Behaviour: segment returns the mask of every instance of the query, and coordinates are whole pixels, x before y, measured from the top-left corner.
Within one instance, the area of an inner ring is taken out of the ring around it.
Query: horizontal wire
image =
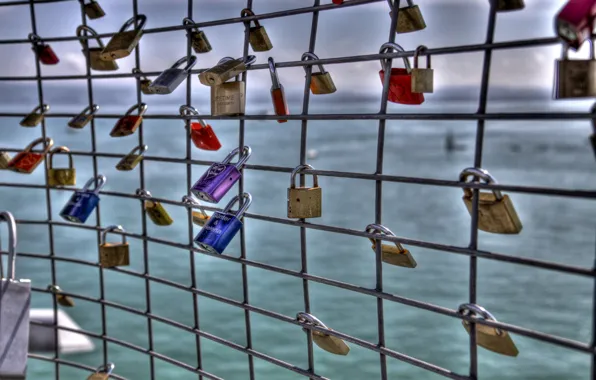
[[[80,369],[85,370],[92,372],[94,372],[98,369],[76,362],[74,362],[55,357],[50,357],[38,354],[28,353],[28,358],[32,359],[55,363],[59,363],[59,364]],[[129,380],[125,378],[112,373],[109,378],[120,380]],[[57,0],[60,1],[65,1],[65,0]],[[67,2],[71,0],[66,0]]]

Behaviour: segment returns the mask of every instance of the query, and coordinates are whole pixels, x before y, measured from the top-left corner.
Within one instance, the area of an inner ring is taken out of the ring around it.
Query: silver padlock
[[[588,39],[590,46],[590,59],[574,60],[568,59],[568,54],[569,46],[563,45],[562,59],[556,60],[555,79],[553,94],[553,99],[586,98],[596,97],[596,63],[594,43],[592,39]]]
[[[187,56],[180,59],[169,68],[162,72],[153,82],[149,87],[155,94],[171,94],[186,78],[197,60],[195,55],[191,55],[189,60]],[[188,61],[188,62],[184,70],[177,67],[181,65]]]
[[[0,273],[0,379],[15,380],[26,380],[27,360],[29,345],[29,329],[31,293],[31,285],[30,280],[17,280],[15,275],[16,263],[17,230],[14,218],[10,212],[2,211],[0,215],[0,221],[6,222],[8,226],[8,258],[7,277],[4,277],[4,273]]]

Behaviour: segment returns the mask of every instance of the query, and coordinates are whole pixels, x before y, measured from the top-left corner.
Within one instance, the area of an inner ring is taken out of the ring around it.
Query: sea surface
[[[596,162],[587,137],[593,132],[589,121],[488,121],[485,129],[482,164],[501,184],[592,190],[596,189]],[[478,303],[490,311],[498,320],[585,343],[591,342],[593,280],[585,277],[482,258],[478,260]],[[520,235],[505,236],[478,232],[480,250],[591,268],[595,257],[596,202],[588,199],[509,193],[524,226]],[[476,121],[388,120],[384,143],[384,174],[458,181],[461,170],[474,165]],[[470,239],[470,218],[458,188],[392,182],[383,184],[382,223],[401,237],[466,248]],[[384,322],[387,348],[466,376],[470,361],[468,335],[458,319],[384,300]],[[414,270],[383,264],[384,292],[452,309],[469,299],[469,256],[406,245],[419,265]],[[520,355],[514,359],[478,348],[479,379],[589,380],[591,356],[512,333]],[[370,120],[309,121],[307,147],[319,153],[310,163],[317,169],[372,174],[376,168],[378,121]],[[375,289],[375,258],[369,239],[307,228],[308,273],[370,289]],[[315,282],[309,282],[311,311],[330,328],[377,344],[377,301],[374,297]],[[323,216],[311,222],[361,231],[375,219],[375,181],[321,176],[318,180],[323,192]],[[246,259],[298,272],[301,267],[299,228],[248,217],[245,221]],[[244,142],[253,149],[249,164],[291,168],[299,164],[301,122],[246,121]],[[300,327],[257,312],[250,312],[252,349],[304,369],[308,368],[306,336]],[[302,279],[251,266],[247,269],[249,304],[289,318],[305,310]],[[314,346],[315,373],[331,379],[367,380],[380,378],[379,354],[351,343],[349,356],[336,356]],[[197,287],[210,294],[242,303],[243,295],[241,264],[195,252],[194,262]],[[245,189],[254,197],[248,213],[286,218],[287,172],[245,170]],[[244,347],[247,343],[243,308],[198,295],[199,328],[204,332]],[[206,338],[200,338],[202,368],[213,375],[232,380],[249,379],[247,354]],[[193,328],[195,324],[192,294],[154,281],[150,286],[151,313]],[[146,160],[144,187],[157,197],[179,201],[187,192],[186,165]],[[149,274],[187,286],[191,284],[190,251],[148,242]],[[147,119],[143,128],[149,156],[185,157],[185,130],[182,121]],[[154,352],[197,367],[196,339],[190,332],[156,321],[152,322]],[[58,256],[97,263],[97,242],[94,230],[54,226],[53,251]],[[47,220],[45,190],[0,187],[0,210],[10,210],[18,220]],[[105,300],[142,311],[146,311],[145,280],[105,269]],[[148,329],[144,317],[106,306],[107,336],[147,349]],[[100,296],[98,268],[56,261],[56,283],[65,291],[95,298]],[[135,199],[101,195],[101,225],[121,224],[129,232],[141,233],[141,203]],[[116,374],[134,380],[150,379],[149,356],[114,343],[108,343],[108,359],[116,364]],[[47,118],[47,131],[57,144],[78,152],[91,150],[90,126],[78,131],[67,129],[67,118]],[[591,104],[584,102],[516,102],[490,102],[488,112],[587,111]],[[133,194],[139,186],[140,171],[120,172],[114,168],[120,158],[99,157],[99,172],[107,176],[106,191]],[[189,244],[186,208],[165,204],[175,224],[163,228],[148,221],[148,235],[180,244]],[[212,125],[223,145],[218,152],[193,151],[193,159],[220,161],[238,144],[238,121],[211,120]],[[44,255],[50,251],[48,226],[23,224],[18,227],[18,251]],[[108,136],[115,120],[97,119],[97,151],[124,155],[138,144],[138,134],[118,139]],[[20,128],[18,118],[3,118],[0,147],[19,149],[40,135],[40,128]],[[51,281],[50,260],[22,257],[18,259],[18,277],[31,279],[33,286],[44,289]],[[64,310],[86,331],[102,334],[101,312],[99,305],[76,298],[76,307]],[[394,358],[387,358],[388,379],[429,380],[443,377]],[[388,106],[390,112],[476,112],[477,103],[429,103],[421,107]],[[256,357],[253,365],[256,379],[289,380],[304,377]],[[155,358],[155,379],[197,379],[197,374]],[[378,104],[346,104],[310,107],[313,113],[378,112]],[[95,339],[96,351],[89,353],[61,355],[64,359],[95,367],[103,363],[101,342]],[[29,360],[28,380],[53,379],[54,364]],[[31,175],[0,172],[0,182],[43,184],[42,167]],[[131,264],[127,270],[143,273],[143,241],[129,237]],[[90,156],[74,156],[79,187],[94,173]],[[55,221],[72,192],[51,189],[51,216]],[[85,379],[89,372],[62,365],[60,380]],[[52,307],[50,294],[34,292],[33,308]],[[461,150],[448,152],[444,149],[446,133],[452,133]],[[240,237],[235,238],[223,255],[239,257]],[[192,165],[192,183],[200,177],[206,165]],[[177,113],[177,106],[150,110],[157,113]],[[249,113],[269,109],[270,104],[255,105]],[[55,157],[54,167],[65,166],[66,157]],[[235,193],[234,189],[217,206],[222,208]],[[289,105],[295,114],[300,112],[301,104]],[[123,113],[129,106],[112,107]],[[86,224],[95,224],[95,214]]]

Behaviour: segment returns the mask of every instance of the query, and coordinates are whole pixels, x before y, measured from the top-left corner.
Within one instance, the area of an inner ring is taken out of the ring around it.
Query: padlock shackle
[[[297,174],[305,170],[314,170],[314,169],[311,165],[307,164],[303,164],[298,166],[291,172],[291,187],[289,187],[293,189],[296,188],[296,178],[295,178]],[[316,174],[312,174],[313,178],[313,187],[318,187],[318,177]]]
[[[57,294],[55,293],[60,293],[62,292],[61,288],[57,285],[50,284],[49,286],[48,284],[47,290],[51,292]]]
[[[197,33],[199,30],[199,28],[197,27],[195,22],[191,18],[187,17],[183,19],[183,25],[191,25],[191,28],[188,29],[196,29]]]
[[[124,233],[125,232],[126,232],[124,228],[120,225],[110,225],[103,230],[101,234],[101,238],[100,243],[102,245],[106,244],[106,237],[109,232],[119,231]],[[126,235],[122,234],[122,243],[126,245],[127,241]]]
[[[140,189],[137,189],[135,193],[138,197],[145,198],[150,198],[152,197],[150,192],[147,190],[139,188]]]
[[[384,226],[380,224],[370,224],[366,227],[365,231],[368,233],[373,234],[377,233],[381,235],[391,236],[395,237],[396,236],[391,230]],[[405,251],[405,250],[402,245],[398,242],[393,242],[398,249],[402,252]],[[376,245],[376,243],[375,239],[371,238],[368,239],[374,244],[372,245]]]
[[[183,203],[190,206],[191,208],[196,206],[205,217],[208,218],[209,216],[198,200],[191,196],[185,195],[182,198],[182,203]]]
[[[424,52],[428,50],[428,49],[425,45],[421,45],[416,48],[414,55],[414,68],[418,69],[418,65],[419,55]],[[430,54],[426,54],[426,68],[429,69],[431,68],[431,58]]]
[[[54,168],[53,167],[53,162],[54,154],[60,152],[62,152],[67,153],[69,161],[69,169],[73,169],[73,158],[69,148],[65,146],[59,146],[50,151],[49,155],[49,159],[50,169]]]
[[[271,90],[278,89],[281,87],[276,68],[274,59],[270,56],[268,59],[268,65],[272,82],[272,85]]]
[[[143,29],[145,25],[147,19],[146,16],[142,14],[137,14],[136,18],[140,20],[140,23],[137,28],[134,29],[137,31],[139,31]],[[133,25],[135,21],[135,17],[134,16],[133,17],[127,20],[122,26],[119,31],[119,33],[124,33],[129,27]]]
[[[308,313],[303,312],[299,312],[296,316],[297,321],[304,324],[310,324],[319,327],[327,329],[329,329],[323,322],[313,315]]]
[[[145,103],[141,103],[132,106],[128,109],[124,116],[127,116],[131,114],[135,109],[139,109],[139,115],[137,116],[143,116],[147,109],[147,105]]]
[[[87,115],[92,115],[96,113],[99,109],[99,105],[95,104],[91,105],[93,106],[88,106],[81,111],[75,118],[81,117]]]
[[[227,62],[232,61],[235,59],[232,57],[226,56],[228,57],[225,57],[221,59],[217,62],[216,66],[218,66],[222,64]]]
[[[36,34],[32,33],[31,32],[28,36],[28,38],[33,44],[37,45],[42,43],[41,37]]]
[[[187,56],[182,57],[171,66],[171,69],[175,69],[177,68],[185,62],[188,62],[186,66],[183,70],[184,71],[189,71],[195,65],[197,61],[197,57],[195,55],[191,55],[190,58]]]
[[[125,157],[127,157],[135,154],[135,152],[139,152],[137,153],[142,156],[147,151],[148,147],[147,145],[139,145],[131,150]]]
[[[588,38],[587,40],[589,44],[590,48],[590,57],[591,61],[596,59],[595,48],[595,44],[593,39],[592,38]],[[563,42],[562,47],[562,59],[564,60],[568,60],[568,57],[569,45]]]
[[[236,196],[232,198],[222,211],[222,213],[229,214],[231,209],[236,202],[240,202],[240,198],[244,199],[243,200],[242,204],[239,209],[234,216],[238,219],[242,218],[244,214],[251,204],[252,202],[252,197],[250,193],[245,192],[240,196]]]
[[[105,184],[107,180],[106,176],[102,175],[103,174],[99,174],[95,177],[93,177],[88,180],[85,184],[82,189],[82,191],[92,191],[89,189],[91,185],[95,184],[95,188],[92,192],[96,194],[101,190]]]
[[[302,55],[301,60],[302,61],[306,61],[310,59],[315,60],[319,60],[319,57],[313,53],[307,52],[306,52]],[[323,65],[319,63],[320,64],[317,64],[320,73],[323,74],[327,73],[325,70]],[[311,65],[305,65],[303,67],[305,71],[307,70],[307,66],[313,66]]]
[[[398,44],[389,42],[387,42],[382,45],[380,49],[379,54],[384,54],[388,53],[392,49],[398,52],[405,52],[405,49]],[[402,57],[403,61],[408,72],[408,74],[411,70],[411,66],[408,58],[406,57]],[[388,67],[388,61],[382,59],[380,60],[383,70],[387,71],[392,68],[389,67],[385,68],[386,64]]]
[[[31,112],[31,113],[35,113],[39,110],[41,114],[45,114],[44,113],[49,111],[50,110],[50,106],[46,104],[42,104],[35,107]]]
[[[111,375],[113,371],[115,368],[115,364],[110,362],[105,365],[102,365],[98,367],[97,366],[96,373],[104,373],[110,375]]]
[[[190,116],[190,115],[194,116],[198,116],[199,114],[198,110],[194,107],[186,105],[181,105],[179,109],[179,112],[181,116]]]
[[[250,156],[252,152],[250,146],[244,146],[242,152],[242,154],[240,154],[240,149],[238,148],[233,149],[225,158],[221,163],[224,164],[229,164],[235,155],[239,155],[239,160],[235,165],[238,170],[240,170],[242,166],[246,163]]]
[[[47,137],[45,138],[39,138],[34,140],[27,146],[26,147],[24,151],[26,152],[30,152],[36,145],[45,143],[46,144],[45,148],[42,152],[43,154],[47,154],[53,146],[54,143],[52,138]]]
[[[465,303],[458,306],[458,313],[465,316],[469,316],[473,317],[477,319],[481,319],[496,322],[498,322],[496,318],[488,311],[483,307],[479,305],[470,303]],[[502,335],[502,330],[498,328],[494,328],[497,335]],[[470,323],[464,320],[465,325]]]
[[[407,7],[411,7],[414,6],[413,0],[406,0],[407,4]],[[387,0],[389,5],[392,10],[394,6],[394,1],[392,0]]]
[[[248,17],[255,16],[255,14],[252,10],[248,8],[244,8],[241,12],[241,17],[245,17],[250,16]],[[256,19],[251,21],[255,22],[254,23],[256,28],[258,28],[261,26],[258,20]],[[250,28],[250,21],[248,21],[244,23],[247,23]]]
[[[133,74],[139,74],[139,76],[140,76],[146,80],[149,80],[145,74],[140,70],[137,68],[133,68],[132,71]]]
[[[8,211],[2,211],[0,214],[0,222],[6,222],[8,226],[8,258],[7,275],[6,279],[14,281],[16,274],[16,257],[17,253],[16,249],[17,241],[17,234],[16,223],[14,218],[12,214]],[[0,278],[3,278],[4,274],[0,272]]]
[[[98,42],[99,48],[103,48],[105,47],[98,34],[95,30],[90,27],[86,25],[80,25],[76,30],[77,37],[84,37],[83,32],[83,31],[87,31],[91,36],[94,39]],[[84,43],[84,40],[79,40],[84,49],[86,47]]]
[[[480,168],[470,167],[465,169],[460,173],[460,177],[459,181],[466,183],[469,177],[478,178],[484,180],[488,184],[497,184],[496,180],[487,170]],[[498,190],[491,190],[495,196],[496,200],[502,200],[504,195]],[[469,188],[464,188],[464,192],[467,197],[472,197],[472,190]]]

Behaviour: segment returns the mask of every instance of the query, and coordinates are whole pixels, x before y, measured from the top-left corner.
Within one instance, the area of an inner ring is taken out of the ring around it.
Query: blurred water
[[[594,157],[586,137],[592,132],[589,122],[533,121],[509,122],[487,121],[482,165],[502,183],[575,189],[595,189]],[[479,259],[478,301],[501,321],[588,343],[591,339],[592,281],[585,278],[491,260]],[[591,268],[595,251],[594,201],[521,194],[510,194],[525,227],[519,236],[500,236],[479,232],[479,249]],[[384,160],[385,174],[456,180],[461,170],[473,165],[476,123],[472,121],[398,121],[387,121]],[[469,242],[469,217],[457,188],[388,183],[383,185],[383,224],[402,237],[465,247]],[[465,375],[469,365],[468,335],[458,320],[399,304],[384,302],[386,345],[391,349]],[[384,291],[454,309],[468,299],[469,258],[465,256],[408,246],[419,265],[415,270],[383,265]],[[479,375],[483,379],[589,379],[590,356],[513,334],[521,355],[513,359],[479,349]],[[307,147],[319,151],[312,164],[316,169],[371,173],[375,171],[378,121],[309,121]],[[307,229],[308,273],[369,288],[375,288],[375,258],[368,239]],[[321,284],[309,283],[311,311],[330,328],[377,343],[377,299]],[[367,180],[319,177],[323,193],[323,217],[312,222],[360,230],[374,221],[375,182]],[[294,167],[299,163],[300,122],[246,121],[245,142],[254,152],[248,164]],[[295,227],[246,218],[246,250],[248,259],[300,272],[300,233]],[[248,266],[248,289],[251,305],[291,317],[304,309],[302,279]],[[251,312],[253,349],[307,369],[306,336],[299,327]],[[379,355],[353,344],[347,357],[335,356],[315,347],[315,372],[331,379],[371,379],[380,377]],[[195,253],[194,268],[199,289],[242,303],[242,272],[239,264]],[[244,189],[254,195],[250,213],[285,218],[289,174],[246,170]],[[198,310],[201,330],[243,346],[247,345],[243,309],[199,295]],[[149,274],[189,286],[192,267],[188,251],[148,242]],[[225,379],[249,379],[247,355],[207,339],[201,339],[203,369]],[[186,165],[145,161],[145,186],[154,196],[178,200],[187,192]],[[183,122],[167,120],[145,120],[144,135],[151,156],[185,157]],[[187,292],[153,282],[150,287],[151,313],[194,327],[192,296]],[[194,335],[156,321],[152,322],[154,351],[196,367],[197,363]],[[53,251],[59,256],[97,262],[96,234],[90,230],[54,227]],[[146,307],[144,279],[108,270],[104,271],[105,299],[143,311]],[[1,187],[0,209],[12,211],[17,219],[46,220],[45,191]],[[107,335],[144,348],[148,346],[147,327],[143,317],[107,307]],[[59,261],[56,265],[57,282],[64,290],[99,298],[98,269]],[[133,233],[141,233],[140,201],[101,196],[101,225],[120,224]],[[147,355],[109,342],[108,352],[118,374],[131,379],[149,379],[149,361]],[[139,171],[117,172],[117,158],[98,158],[99,171],[109,178],[105,190],[132,193],[139,187]],[[48,118],[47,131],[56,143],[79,151],[91,149],[90,130],[69,131],[63,118]],[[148,235],[184,244],[189,242],[185,208],[165,205],[176,222],[167,228],[148,224]],[[211,121],[224,147],[218,152],[193,151],[194,159],[221,160],[238,144],[238,122]],[[97,120],[97,151],[125,154],[138,144],[138,135],[117,139],[108,137],[114,120]],[[19,252],[46,254],[49,250],[48,227],[41,225],[19,225]],[[52,281],[49,260],[19,258],[18,276],[32,279],[34,286],[43,288]],[[77,307],[66,310],[84,329],[101,335],[101,309],[95,304],[77,300]],[[2,145],[18,149],[40,135],[39,128],[17,128],[18,119],[5,119],[11,134],[2,133]],[[389,379],[440,379],[442,377],[388,357]],[[299,379],[299,375],[259,359],[253,360],[257,379]],[[196,375],[156,358],[156,378],[197,379]],[[30,360],[28,379],[48,379],[54,376],[53,364]],[[42,168],[29,176],[2,171],[0,182],[43,183]],[[143,274],[143,242],[130,238],[131,270]],[[78,155],[75,159],[79,187],[92,175],[92,158]],[[102,343],[94,353],[63,356],[94,367],[102,363]],[[52,218],[59,220],[59,213],[71,192],[51,190]],[[543,104],[503,104],[491,105],[491,111],[542,109]],[[476,105],[449,104],[431,108],[431,112],[471,112]],[[465,149],[447,154],[443,149],[447,129]],[[63,366],[59,377],[64,380],[86,378],[86,372]],[[51,307],[50,296],[35,293],[33,307]],[[224,254],[239,257],[240,239],[235,239]],[[192,165],[192,181],[199,178],[206,166]],[[219,203],[221,208],[236,191],[232,191]],[[63,166],[65,158],[57,156],[55,166]],[[328,108],[313,108],[314,113],[331,112]]]

